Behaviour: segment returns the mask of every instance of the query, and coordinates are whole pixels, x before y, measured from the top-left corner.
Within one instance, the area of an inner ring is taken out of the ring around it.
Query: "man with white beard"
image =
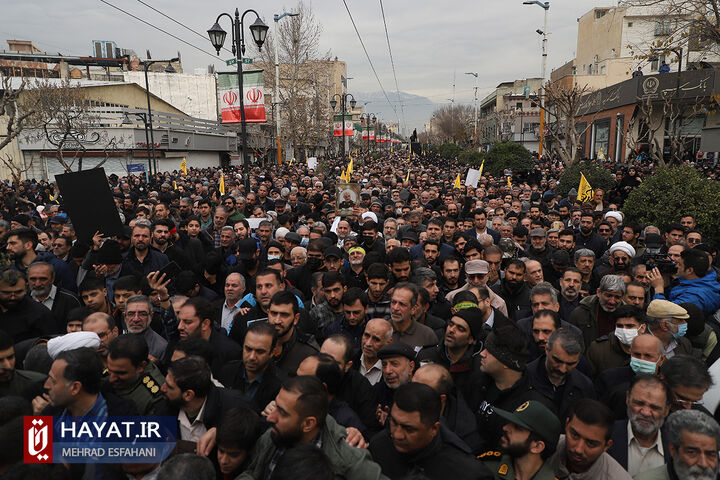
[[[634,377],[627,395],[627,419],[616,421],[613,430],[613,443],[607,453],[612,457],[633,476],[664,465],[670,460],[666,436],[663,435],[661,429],[670,410],[670,393],[666,384],[656,376],[649,374],[641,374]]]
[[[720,426],[713,418],[699,410],[680,410],[669,416],[665,428],[668,444],[668,449],[672,460],[666,464],[635,476],[634,480],[668,480],[672,479],[693,480],[716,480],[718,472],[718,449],[720,445]]]
[[[612,333],[615,328],[614,310],[622,304],[622,300],[626,289],[625,282],[622,277],[615,275],[605,275],[601,280],[595,295],[591,295],[583,299],[577,308],[573,310],[568,321],[580,329],[582,333],[586,349],[598,337]]]

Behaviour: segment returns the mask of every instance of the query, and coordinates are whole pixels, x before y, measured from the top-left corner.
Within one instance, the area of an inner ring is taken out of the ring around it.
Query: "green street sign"
[[[229,66],[236,65],[237,63],[237,59],[235,58],[231,58],[233,59],[226,60],[226,65]],[[245,64],[253,64],[253,59],[251,58],[242,58],[242,63]]]

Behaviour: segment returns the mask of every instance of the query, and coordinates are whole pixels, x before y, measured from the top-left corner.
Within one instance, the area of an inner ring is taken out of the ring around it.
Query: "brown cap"
[[[669,301],[660,299],[656,299],[651,301],[647,309],[647,316],[661,319],[665,318],[688,319],[689,315],[685,309],[678,305]]]
[[[466,274],[482,274],[484,275],[489,273],[489,265],[486,261],[482,260],[469,260],[465,265],[465,270]]]

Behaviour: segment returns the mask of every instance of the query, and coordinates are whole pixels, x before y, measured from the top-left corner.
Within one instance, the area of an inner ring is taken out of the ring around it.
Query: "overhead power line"
[[[383,4],[382,0],[379,0],[382,14],[385,32],[389,54],[391,64],[396,88],[397,97],[400,104],[404,129],[407,130],[407,125],[405,117],[404,106],[400,94],[399,86],[397,78],[393,55],[391,49],[387,25],[385,13]]]
[[[377,81],[388,103],[395,113],[396,118],[400,119],[399,118],[395,107],[390,100],[373,64],[365,45],[348,6],[346,0],[342,0],[361,45],[372,70]]]
[[[159,14],[175,23],[189,31],[193,33],[204,40],[208,40],[207,36],[191,28],[179,21],[166,14],[158,9],[147,3],[142,0],[136,0],[142,4]],[[228,48],[222,47],[222,49],[229,53],[233,53]]]
[[[111,3],[106,0],[100,0],[100,1],[117,10],[159,31],[205,54],[212,57],[213,59],[217,60],[217,56],[167,31],[137,16]]]

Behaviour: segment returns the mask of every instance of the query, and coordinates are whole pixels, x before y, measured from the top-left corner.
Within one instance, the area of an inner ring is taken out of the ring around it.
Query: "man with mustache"
[[[580,300],[580,289],[582,285],[582,273],[574,267],[569,267],[563,274],[559,280],[560,291],[561,295],[559,299],[559,308],[558,312],[563,320],[570,318],[572,311],[579,306]]]
[[[718,448],[720,444],[720,426],[713,418],[699,410],[682,410],[669,415],[665,430],[668,438],[668,449],[672,459],[667,464],[637,475],[635,480],[663,480],[676,479],[713,480],[717,478],[718,470]]]
[[[530,290],[525,281],[526,267],[525,263],[520,260],[511,260],[506,267],[501,284],[493,288],[494,292],[503,298],[506,302],[508,313],[508,318],[515,321],[527,317],[532,314],[530,296]]]
[[[597,401],[585,398],[579,401],[575,406],[572,414],[565,424],[565,434],[560,437],[556,452],[549,462],[554,468],[557,478],[578,480],[582,479],[603,480],[629,480],[633,478],[606,452],[612,446],[613,414],[605,405]]]
[[[600,282],[596,295],[591,295],[583,299],[578,307],[572,312],[568,321],[580,329],[582,333],[586,348],[598,337],[613,332],[615,327],[614,310],[622,304],[622,299],[626,291],[625,281],[618,275],[605,275]]]
[[[664,465],[670,460],[666,436],[663,435],[661,429],[670,410],[670,393],[666,384],[657,377],[650,374],[640,374],[633,378],[627,397],[627,411],[628,419],[616,421],[613,430],[613,444],[607,452],[611,456],[633,476]]]

